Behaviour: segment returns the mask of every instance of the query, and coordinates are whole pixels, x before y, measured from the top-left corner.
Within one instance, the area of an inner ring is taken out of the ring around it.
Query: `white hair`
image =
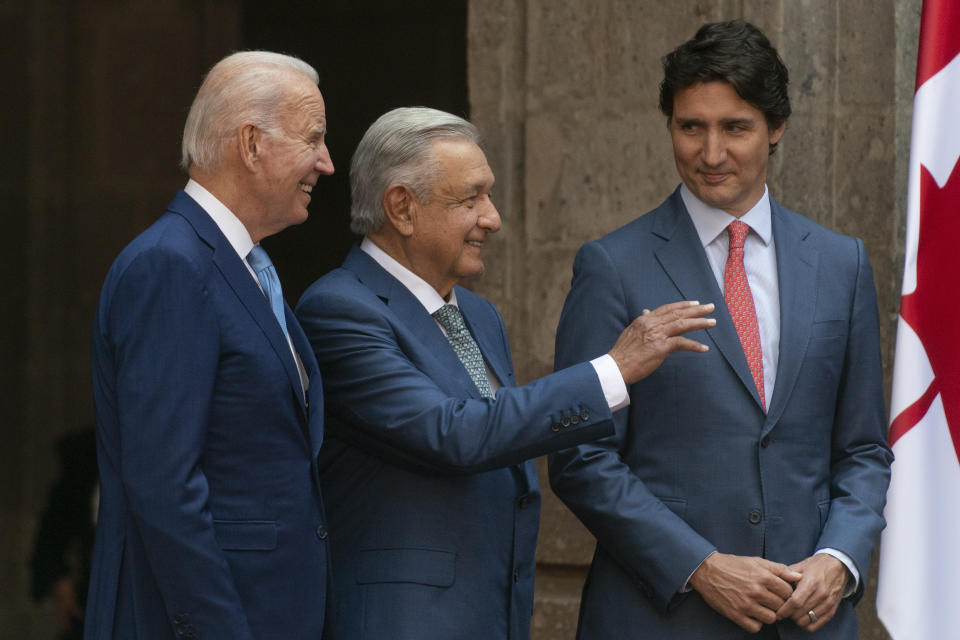
[[[315,69],[304,61],[291,56],[267,51],[244,51],[229,55],[212,67],[203,82],[192,104],[185,124],[182,143],[181,167],[186,171],[193,165],[208,170],[215,169],[220,162],[226,142],[241,123],[251,121],[260,129],[270,134],[276,132],[285,94],[286,81],[291,73],[301,75],[317,85],[319,77]]]
[[[382,205],[383,194],[390,185],[401,184],[408,185],[420,201],[428,202],[439,170],[433,157],[432,144],[439,139],[464,139],[479,145],[479,132],[474,125],[462,118],[439,110],[422,107],[407,107],[392,110],[377,119],[365,133],[352,158],[350,176],[352,202],[351,211],[351,230],[356,234],[365,235],[378,231],[384,223],[385,215]]]

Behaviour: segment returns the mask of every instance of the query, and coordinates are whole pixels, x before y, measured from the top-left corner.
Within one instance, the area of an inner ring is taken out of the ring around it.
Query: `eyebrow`
[[[756,123],[754,118],[745,117],[747,118],[729,118],[720,120],[720,124],[724,126],[735,125],[752,126]],[[697,125],[699,126],[706,125],[705,121],[699,118],[690,118],[676,117],[675,120],[678,125]]]

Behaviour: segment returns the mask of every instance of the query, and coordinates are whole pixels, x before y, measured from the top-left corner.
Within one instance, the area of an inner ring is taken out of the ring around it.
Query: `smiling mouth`
[[[704,181],[709,184],[717,184],[722,182],[731,174],[727,173],[713,173],[701,172],[701,176]]]
[[[313,186],[305,183],[300,182],[298,185],[299,189],[304,192],[308,194],[312,193]]]
[[[467,241],[467,244],[476,248],[480,249],[482,248],[484,243],[480,241]]]

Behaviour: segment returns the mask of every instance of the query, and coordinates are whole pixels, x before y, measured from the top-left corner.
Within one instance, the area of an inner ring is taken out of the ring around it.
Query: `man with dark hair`
[[[516,386],[504,324],[493,304],[456,285],[483,272],[482,250],[487,238],[500,229],[500,216],[490,197],[494,179],[471,123],[451,114],[427,108],[400,108],[383,115],[366,132],[351,162],[352,229],[365,236],[340,268],[322,277],[307,290],[296,309],[318,358],[325,385],[328,433],[320,458],[321,481],[329,510],[335,613],[328,626],[336,639],[445,640],[521,640],[529,638],[540,496],[534,457],[613,433],[611,414],[626,398],[626,385],[649,374],[674,350],[702,351],[701,345],[680,335],[714,323],[703,317],[713,306],[681,301],[639,316],[596,357],[522,386]]]
[[[661,99],[682,184],[662,205],[624,227],[582,247],[575,260],[573,281],[557,333],[556,367],[595,356],[635,313],[679,299],[717,301],[717,325],[691,335],[712,348],[696,361],[680,353],[630,389],[630,409],[615,416],[615,436],[555,454],[549,463],[553,489],[597,537],[597,549],[582,599],[579,638],[791,638],[806,630],[817,637],[852,640],[858,635],[853,605],[861,594],[871,554],[880,530],[892,456],[886,442],[876,301],[869,262],[861,240],[840,236],[781,206],[767,194],[767,161],[783,134],[790,113],[787,70],[765,36],[751,24],[737,21],[703,25],[694,38],[665,57]]]

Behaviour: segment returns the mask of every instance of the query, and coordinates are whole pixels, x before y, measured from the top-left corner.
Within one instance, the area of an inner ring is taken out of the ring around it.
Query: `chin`
[[[306,221],[309,217],[309,212],[305,209],[291,216],[289,226],[299,225]]]

